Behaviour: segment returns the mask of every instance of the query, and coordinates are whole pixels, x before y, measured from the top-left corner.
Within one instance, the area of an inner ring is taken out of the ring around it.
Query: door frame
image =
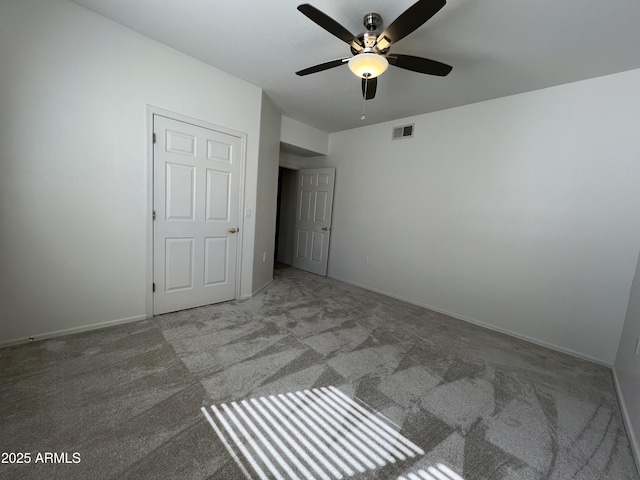
[[[145,143],[147,152],[146,171],[146,195],[147,199],[146,218],[146,243],[147,247],[146,264],[146,318],[152,318],[154,314],[153,309],[153,256],[154,252],[153,217],[154,172],[153,157],[154,152],[153,141],[153,115],[160,115],[178,121],[194,125],[240,138],[241,145],[239,154],[240,166],[238,214],[238,223],[240,228],[237,238],[238,246],[236,256],[236,273],[235,298],[239,300],[241,293],[243,244],[245,225],[244,209],[246,168],[247,134],[198,119],[150,105],[146,105],[146,133],[147,137]]]

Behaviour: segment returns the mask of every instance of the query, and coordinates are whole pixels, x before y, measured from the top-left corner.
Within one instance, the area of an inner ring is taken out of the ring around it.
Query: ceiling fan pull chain
[[[361,117],[361,120],[364,120],[366,118],[365,115],[366,101],[367,91],[368,81],[368,77],[365,77],[365,85],[363,97],[363,109]]]

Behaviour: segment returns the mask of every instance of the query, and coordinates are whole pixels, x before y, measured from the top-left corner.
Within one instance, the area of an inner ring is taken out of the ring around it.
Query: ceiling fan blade
[[[388,57],[387,57],[390,64],[400,68],[420,73],[441,76],[445,76],[449,74],[453,67],[440,62],[420,57],[400,54],[394,54]]]
[[[353,45],[356,50],[361,50],[362,46],[359,40],[343,26],[321,11],[309,4],[301,4],[296,8],[302,13],[315,23],[344,42]]]
[[[446,4],[446,0],[420,0],[410,7],[388,26],[377,38],[377,42],[383,42],[392,44],[397,42],[414,31],[422,25],[440,10]]]
[[[363,98],[366,100],[370,100],[374,98],[376,93],[377,87],[377,77],[369,79],[362,78],[362,86]]]
[[[303,76],[319,72],[340,66],[347,63],[348,58],[334,60],[313,66],[296,72],[296,75]]]

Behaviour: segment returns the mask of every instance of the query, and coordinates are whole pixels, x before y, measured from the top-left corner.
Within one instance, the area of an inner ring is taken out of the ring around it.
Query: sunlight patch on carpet
[[[464,480],[461,476],[445,465],[439,462],[435,467],[431,466],[426,469],[427,470],[421,469],[414,473],[405,474],[397,478],[397,480]]]
[[[401,434],[391,425],[347,396],[333,386],[257,398],[212,406],[208,409],[202,407],[202,411],[218,436],[247,478],[261,478],[322,480],[339,479],[372,470],[413,457],[425,454],[423,450]],[[445,477],[452,480],[459,480],[455,477]]]

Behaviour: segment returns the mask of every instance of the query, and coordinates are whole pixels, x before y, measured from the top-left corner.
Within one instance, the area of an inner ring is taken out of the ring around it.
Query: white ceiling
[[[262,88],[285,115],[328,132],[332,132],[500,97],[627,70],[640,68],[640,0],[450,0],[442,10],[416,31],[393,46],[391,52],[422,56],[453,65],[453,71],[445,78],[424,75],[392,67],[379,78],[376,98],[366,102],[366,120],[360,119],[363,104],[360,82],[345,66],[299,78],[294,72],[310,66],[350,55],[349,47],[298,12],[296,7],[305,0],[73,0],[80,4],[134,30]],[[372,11],[381,14],[387,26],[416,0],[385,1],[381,0],[311,0],[311,4],[336,20],[354,34],[363,32],[362,17]]]

